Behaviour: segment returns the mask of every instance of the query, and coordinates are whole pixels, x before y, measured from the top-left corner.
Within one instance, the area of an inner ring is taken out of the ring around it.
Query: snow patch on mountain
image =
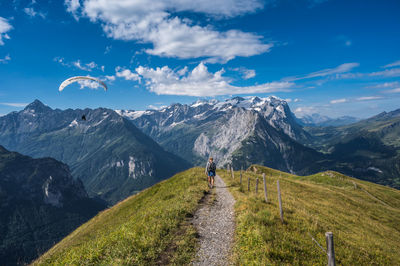
[[[78,126],[78,123],[76,119],[74,119],[69,125],[69,127],[73,127]]]

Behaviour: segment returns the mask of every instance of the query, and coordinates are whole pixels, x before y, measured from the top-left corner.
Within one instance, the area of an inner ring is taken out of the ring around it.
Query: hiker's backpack
[[[216,166],[215,162],[212,162],[209,166],[209,171],[214,172],[216,171]]]

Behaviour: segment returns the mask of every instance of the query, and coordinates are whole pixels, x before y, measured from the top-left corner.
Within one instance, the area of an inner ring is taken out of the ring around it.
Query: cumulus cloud
[[[116,76],[122,78],[124,78],[126,80],[135,81],[139,81],[140,79],[139,75],[136,73],[134,73],[128,69],[122,69],[121,67],[117,67],[116,70]]]
[[[79,20],[78,10],[81,6],[79,0],[65,0],[64,3],[67,8],[67,11],[71,13],[76,20]]]
[[[338,99],[332,100],[330,102],[331,104],[335,104],[348,102],[348,100],[344,98],[340,99]]]
[[[0,58],[0,64],[4,64],[8,63],[11,59],[10,55],[6,55],[4,58]]]
[[[80,85],[80,89],[88,88],[93,89],[97,89],[101,87],[101,86],[98,82],[87,80],[79,80],[78,83]]]
[[[109,81],[115,81],[116,79],[117,78],[113,75],[106,75],[104,78]]]
[[[310,73],[310,74],[305,75],[301,76],[290,77],[283,79],[286,80],[293,81],[297,80],[308,79],[313,78],[330,76],[338,74],[346,73],[359,66],[359,63],[344,63],[334,68],[330,68]]]
[[[44,13],[36,11],[35,10],[33,7],[27,7],[22,10],[29,16],[33,18],[34,17],[38,16],[44,19],[47,16]]]
[[[202,13],[217,18],[227,18],[253,12],[263,7],[263,2],[258,0],[224,0],[214,1],[210,0],[198,1],[168,0],[170,1],[154,0],[152,2],[128,0],[122,1],[88,0],[83,1],[82,8],[79,3],[72,6],[73,0],[66,0],[67,10],[76,15],[79,9],[81,15],[89,17],[92,22],[100,22],[108,37],[123,40],[131,40],[152,44],[152,48],[144,50],[149,54],[165,57],[187,58],[198,58],[203,57],[208,58],[208,62],[226,62],[238,56],[247,57],[267,52],[271,49],[273,43],[264,43],[261,36],[237,30],[230,30],[222,32],[209,25],[199,25],[188,19],[175,16],[179,12],[187,12]]]
[[[10,39],[9,35],[6,33],[8,32],[13,28],[9,22],[8,21],[8,20],[2,17],[0,17],[0,46],[3,45],[4,45],[4,39]]]
[[[268,93],[282,91],[289,91],[293,84],[289,82],[271,82],[258,85],[241,87],[232,85],[230,79],[223,76],[224,72],[224,68],[214,73],[209,72],[204,63],[201,63],[191,71],[174,71],[167,66],[161,67],[157,67],[156,69],[140,66],[136,69],[136,73],[145,81],[145,85],[151,92],[155,92],[157,94],[172,95],[203,96],[214,96],[219,95]]]

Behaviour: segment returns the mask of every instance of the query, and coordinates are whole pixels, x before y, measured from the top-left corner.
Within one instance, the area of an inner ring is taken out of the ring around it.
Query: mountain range
[[[77,110],[69,109],[65,110],[53,109],[36,100],[19,112],[14,112],[0,118],[0,144],[6,148],[35,158],[44,157],[51,157],[70,165],[73,177],[82,180],[89,195],[99,197],[112,204],[157,182],[189,167],[189,163],[179,157],[167,152],[149,137],[136,128],[133,124],[112,110],[104,108]]]
[[[198,101],[190,105],[174,104],[159,110],[136,111],[122,110],[116,110],[120,115],[130,120],[146,134],[151,137],[167,150],[190,161],[194,164],[201,164],[209,156],[215,156],[218,166],[222,167],[234,161],[241,162],[234,165],[237,167],[246,167],[255,162],[267,164],[277,168],[291,172],[296,171],[301,171],[302,166],[298,165],[291,159],[296,151],[300,150],[308,155],[310,159],[315,156],[315,152],[297,143],[300,142],[309,143],[311,136],[299,125],[286,102],[275,97],[262,98],[256,97],[246,98],[237,97],[221,102],[215,100],[205,101]],[[262,156],[253,156],[244,151],[254,149],[260,145],[263,147]],[[242,158],[243,152],[247,158]]]
[[[253,164],[265,165],[298,175],[307,175],[327,170],[336,170],[344,174],[400,189],[400,110],[382,113],[370,118],[351,123],[352,118],[343,118],[341,126],[334,123],[328,126],[323,126],[328,120],[318,120],[316,115],[307,122],[299,120],[291,111],[286,101],[273,97],[236,97],[225,101],[201,100],[191,104],[173,104],[158,110],[137,111],[131,110],[113,110],[104,108],[55,110],[36,100],[20,111],[0,117],[0,144],[6,148],[0,147],[0,218],[1,248],[0,260],[15,263],[24,263],[34,258],[79,225],[94,215],[105,206],[104,200],[111,205],[172,175],[193,165],[203,165],[209,156],[214,156],[219,167],[233,165],[234,169],[246,168]],[[30,156],[25,156],[5,150],[13,150]]]
[[[215,157],[219,168],[232,163],[235,168],[245,168],[254,163],[268,166],[287,172],[304,175],[326,170],[336,170],[348,175],[391,186],[400,187],[399,151],[398,142],[400,135],[398,128],[397,111],[381,114],[376,117],[352,123],[357,118],[343,117],[335,120],[326,117],[322,120],[308,123],[302,122],[292,113],[286,101],[272,96],[267,98],[251,97],[235,97],[224,101],[210,100],[201,100],[191,104],[176,104],[157,110],[138,111],[130,110],[115,110],[119,114],[128,119],[146,134],[151,137],[167,150],[190,161],[194,165],[202,164],[209,156]],[[332,125],[323,127],[324,123]]]
[[[314,114],[302,116],[301,118],[298,118],[298,121],[301,125],[306,126],[313,126],[313,127],[317,126],[321,127],[334,126],[342,126],[354,123],[360,121],[358,118],[350,116],[343,116],[336,118],[331,118],[327,116],[321,115],[317,113],[314,113]]]
[[[100,201],[89,198],[80,179],[73,179],[68,166],[51,158],[34,159],[17,153],[10,152],[0,145],[0,259],[1,265],[12,265],[28,263],[44,252],[80,225],[90,219],[107,205]]]

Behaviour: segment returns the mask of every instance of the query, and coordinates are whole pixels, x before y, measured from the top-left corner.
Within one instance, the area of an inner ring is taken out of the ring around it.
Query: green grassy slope
[[[146,265],[159,263],[187,264],[192,258],[196,249],[196,233],[194,229],[187,221],[195,211],[199,201],[208,190],[203,170],[202,168],[194,168],[178,174],[173,177],[139,193],[119,203],[113,207],[101,213],[77,229],[32,264],[37,265]]]
[[[390,188],[348,177],[333,171],[325,172],[310,176],[297,176],[260,166],[252,166],[251,171],[243,172],[243,184],[239,185],[239,172],[235,172],[235,180],[224,170],[218,170],[218,174],[224,179],[236,201],[235,207],[236,223],[235,240],[232,257],[232,264],[240,265],[322,265],[327,263],[326,256],[312,240],[311,235],[323,246],[325,246],[325,232],[332,231],[334,235],[336,258],[337,263],[343,265],[400,265],[400,258],[397,254],[400,249],[400,191]],[[119,203],[112,208],[101,213],[80,227],[37,260],[33,265],[142,265],[167,264],[184,265],[190,263],[196,253],[196,231],[188,221],[198,205],[199,201],[208,190],[202,168],[194,168],[179,174]],[[276,183],[280,179],[285,221],[282,225],[279,216]],[[269,203],[264,203],[262,177],[263,171],[267,177]],[[260,178],[258,195],[254,193],[255,180]],[[247,192],[247,178],[251,179],[251,191]]]
[[[400,247],[400,191],[394,189],[348,177],[332,171],[325,172],[310,176],[299,177],[261,166],[254,166],[248,171],[243,173],[243,185],[239,185],[239,172],[235,172],[235,180],[225,171],[220,171],[221,177],[225,180],[237,202],[235,206],[236,216],[236,228],[233,259],[236,265],[322,265],[327,263],[327,257],[312,240],[311,235],[325,248],[325,232],[332,231],[334,235],[336,262],[342,265],[400,265],[400,258],[398,254]],[[281,224],[279,214],[276,182],[280,179],[285,223]],[[262,172],[266,173],[268,195],[270,200],[268,204],[264,202]],[[259,178],[259,192],[255,194],[255,178]],[[251,191],[247,192],[247,177],[251,180]]]

